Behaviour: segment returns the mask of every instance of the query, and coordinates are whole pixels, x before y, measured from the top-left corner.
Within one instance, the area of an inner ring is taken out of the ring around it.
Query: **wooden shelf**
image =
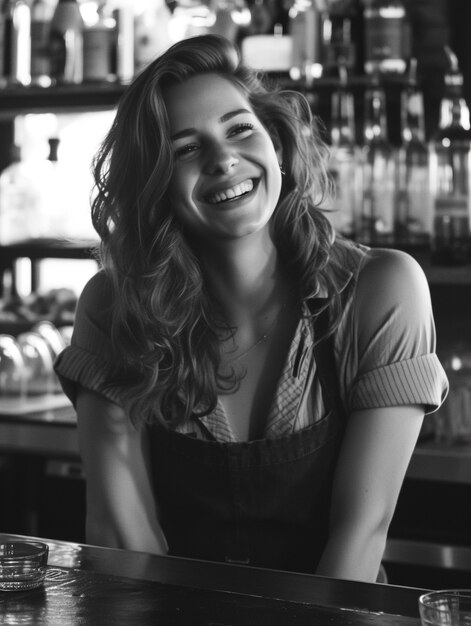
[[[86,83],[79,85],[63,85],[43,88],[36,86],[24,87],[0,86],[0,120],[10,123],[15,116],[28,113],[61,112],[61,111],[78,112],[114,109],[127,86],[119,83],[104,83]],[[16,257],[25,256],[33,259],[50,258],[90,258],[91,247],[83,244],[70,244],[64,245],[57,242],[32,241],[10,246],[0,246],[0,264],[11,263]],[[423,268],[430,284],[441,285],[471,285],[471,264],[457,267],[432,265],[429,250],[404,249],[419,261]],[[338,82],[337,78],[327,78],[314,79],[312,83],[307,89],[312,93],[333,88]],[[287,88],[306,90],[306,86],[291,80],[287,74],[270,76]],[[362,90],[371,78],[366,76],[352,77],[351,86]],[[403,82],[403,77],[399,76],[385,77],[384,83],[389,87],[396,88]]]
[[[50,87],[30,86],[0,86],[0,118],[7,119],[25,113],[33,113],[61,111],[81,111],[108,110],[114,108],[127,85],[115,82],[92,82],[75,85],[59,85]],[[332,89],[340,84],[337,77],[323,77],[311,80],[308,86],[305,82],[292,80],[287,73],[268,73],[269,80],[275,81],[285,88],[313,92]],[[372,81],[370,76],[358,76],[350,78],[349,87],[356,89],[363,89]],[[404,84],[404,78],[400,76],[387,76],[382,78],[382,85],[395,88]]]
[[[421,265],[426,275],[429,284],[440,285],[438,284],[455,285],[471,285],[471,261],[468,265],[452,266],[443,266],[432,264],[429,252],[424,250],[417,251],[404,249],[405,252],[409,252]]]
[[[115,107],[126,86],[119,83],[89,83],[78,85],[64,85],[44,88],[36,86],[24,87],[0,87],[0,118],[9,119],[17,115],[28,113],[34,113],[64,111],[72,112],[81,111],[111,110]]]
[[[455,267],[445,266],[434,266],[426,263],[422,265],[428,280],[430,284],[465,285],[471,285],[471,265]]]
[[[27,258],[31,260],[31,289],[34,293],[39,287],[40,278],[39,269],[39,263],[41,259],[74,259],[97,260],[94,252],[97,246],[98,241],[68,241],[53,239],[34,239],[10,245],[0,246],[0,295],[3,295],[3,276],[5,271],[11,270],[11,289],[16,290],[16,276],[15,261],[20,258]]]
[[[26,257],[35,260],[46,258],[61,258],[82,259],[93,258],[93,251],[98,242],[96,241],[66,241],[55,239],[35,239],[9,245],[0,245],[0,265],[7,265],[18,258]]]
[[[0,246],[0,265],[8,265],[17,258],[25,257],[35,260],[46,258],[93,258],[93,251],[98,241],[65,241],[53,239],[34,239],[11,245]],[[471,263],[463,266],[438,266],[431,263],[429,251],[422,249],[415,249],[401,248],[417,260],[422,266],[430,284],[463,285],[471,285]]]

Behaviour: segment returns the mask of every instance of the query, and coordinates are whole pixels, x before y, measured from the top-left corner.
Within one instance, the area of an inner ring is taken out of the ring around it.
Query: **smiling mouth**
[[[227,189],[208,195],[204,200],[210,204],[220,204],[222,203],[236,200],[246,195],[254,190],[258,182],[253,179],[248,179]]]

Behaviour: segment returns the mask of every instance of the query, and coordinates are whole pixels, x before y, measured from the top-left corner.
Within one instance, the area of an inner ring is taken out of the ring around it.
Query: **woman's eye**
[[[176,149],[174,154],[176,159],[180,159],[181,160],[187,158],[193,154],[198,148],[198,144],[187,144],[183,146],[180,146],[182,147]]]
[[[240,123],[235,126],[231,127],[229,131],[229,137],[240,136],[244,137],[250,135],[254,128],[253,124],[247,123]]]

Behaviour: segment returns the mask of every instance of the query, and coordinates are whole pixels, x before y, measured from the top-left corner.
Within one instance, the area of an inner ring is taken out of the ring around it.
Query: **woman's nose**
[[[239,162],[239,160],[236,154],[230,150],[219,146],[213,146],[209,152],[207,160],[207,168],[210,173],[221,173],[226,174],[230,172],[232,168],[236,166]]]

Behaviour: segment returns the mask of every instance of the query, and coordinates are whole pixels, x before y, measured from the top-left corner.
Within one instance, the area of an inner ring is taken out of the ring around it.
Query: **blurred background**
[[[53,358],[70,342],[76,301],[85,283],[98,268],[93,251],[98,241],[90,220],[90,201],[93,196],[91,161],[113,118],[119,98],[133,77],[171,44],[186,37],[211,32],[226,36],[239,46],[243,60],[282,86],[304,92],[332,150],[329,167],[335,193],[326,208],[337,232],[372,246],[394,246],[408,251],[421,263],[429,282],[437,326],[437,351],[450,379],[451,391],[442,409],[426,419],[392,525],[385,560],[390,582],[415,586],[446,587],[468,586],[471,579],[471,517],[468,504],[471,486],[471,148],[469,109],[471,105],[471,2],[465,0],[107,0],[5,0],[0,7],[0,339],[0,530],[84,542],[84,486],[76,439],[75,416],[52,371]]]

